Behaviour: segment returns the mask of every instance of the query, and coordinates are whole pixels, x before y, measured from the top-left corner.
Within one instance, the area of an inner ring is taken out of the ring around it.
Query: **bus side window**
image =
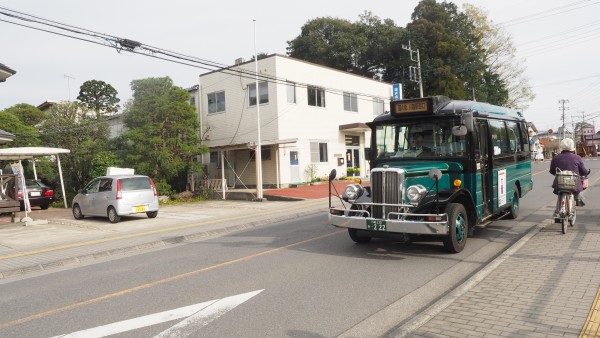
[[[517,123],[511,121],[507,121],[506,123],[507,127],[510,149],[512,153],[519,152],[523,149],[521,149],[521,144],[519,135],[519,131]]]

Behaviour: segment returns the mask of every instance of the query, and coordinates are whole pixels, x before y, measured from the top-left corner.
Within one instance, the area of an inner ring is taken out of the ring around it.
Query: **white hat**
[[[570,138],[564,138],[560,143],[560,148],[561,150],[574,151],[576,150],[575,147],[574,141]]]

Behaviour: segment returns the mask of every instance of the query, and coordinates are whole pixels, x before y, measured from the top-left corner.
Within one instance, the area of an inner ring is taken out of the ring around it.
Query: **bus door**
[[[492,186],[493,180],[491,176],[493,172],[492,167],[492,158],[493,154],[490,153],[489,138],[488,121],[483,119],[476,119],[476,140],[475,149],[479,152],[479,156],[476,156],[476,172],[481,178],[481,192],[482,214],[482,219],[490,215],[491,215],[492,197]]]

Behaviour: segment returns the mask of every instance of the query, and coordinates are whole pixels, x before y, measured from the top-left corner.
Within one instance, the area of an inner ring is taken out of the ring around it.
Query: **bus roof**
[[[432,97],[394,101],[390,103],[390,112],[381,115],[375,118],[374,122],[385,121],[400,117],[414,117],[431,115],[442,116],[449,116],[456,115],[461,112],[470,112],[477,116],[485,116],[495,118],[524,121],[523,113],[520,111],[483,102],[460,100],[453,100],[445,96],[434,96]]]

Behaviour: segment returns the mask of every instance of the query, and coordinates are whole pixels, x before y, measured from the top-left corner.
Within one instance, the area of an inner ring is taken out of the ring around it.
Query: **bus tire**
[[[451,253],[458,253],[462,251],[466,245],[468,230],[468,217],[463,205],[458,203],[450,203],[446,208],[446,213],[448,214],[449,228],[449,234],[443,239],[444,246],[447,251]]]
[[[519,212],[519,199],[518,188],[515,184],[514,189],[513,197],[507,218],[512,219],[517,219]]]
[[[356,229],[352,228],[348,228],[348,232],[351,239],[355,242],[359,244],[367,243],[371,240],[371,236],[359,233],[360,232]]]

